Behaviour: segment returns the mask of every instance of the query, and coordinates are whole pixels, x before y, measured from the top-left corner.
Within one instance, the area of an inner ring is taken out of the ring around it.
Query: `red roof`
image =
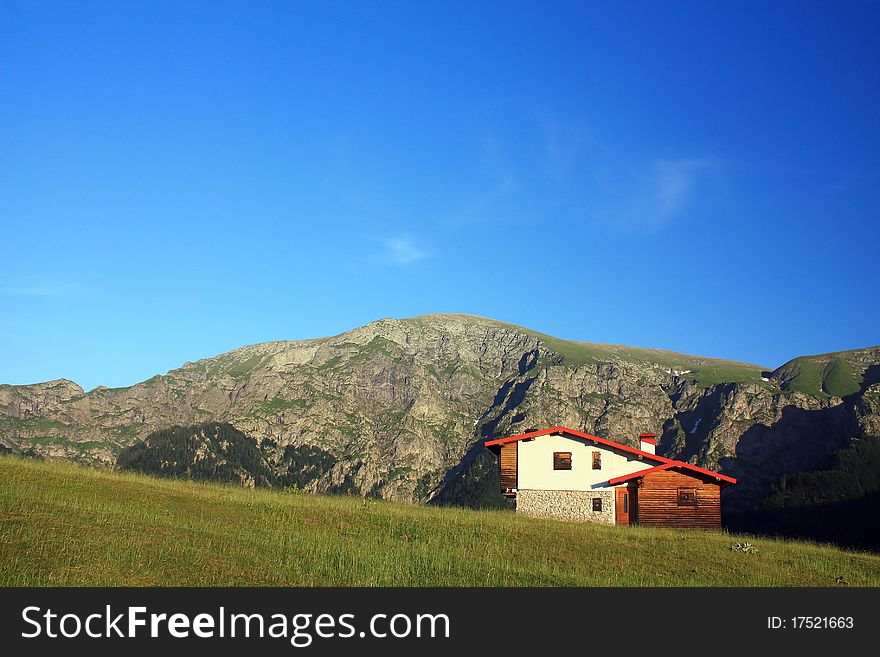
[[[670,462],[646,469],[611,479],[608,481],[609,485],[614,485],[628,481],[645,475],[649,473],[657,472],[669,469],[677,465],[673,462]]]
[[[736,479],[728,476],[680,461],[672,461],[664,464],[618,477],[609,480],[609,485],[615,485],[653,473],[674,468],[679,468],[695,472],[715,478],[726,483],[732,484],[736,484]]]
[[[550,428],[541,430],[487,441],[483,445],[487,447],[506,444],[523,440],[556,433],[565,433],[614,448],[625,452],[637,455],[662,463],[667,463],[672,461],[651,453],[596,436],[575,430],[562,426],[557,426]]]
[[[681,461],[670,459],[606,439],[562,426],[558,426],[550,428],[487,441],[483,445],[487,447],[498,446],[519,441],[557,433],[564,433],[600,444],[628,453],[633,454],[658,463],[658,466],[619,477],[609,480],[609,484],[612,485],[643,476],[649,473],[672,468],[680,468],[696,472],[713,477],[730,484],[736,483],[736,479]]]

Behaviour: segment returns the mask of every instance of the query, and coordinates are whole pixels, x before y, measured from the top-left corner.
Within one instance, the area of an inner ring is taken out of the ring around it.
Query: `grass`
[[[316,496],[167,480],[89,469],[70,464],[44,463],[6,456],[0,459],[0,586],[252,585],[396,586],[880,586],[880,556],[845,551],[809,543],[737,537],[726,534],[593,525],[526,518],[510,512],[426,507],[339,497]],[[734,550],[735,543],[750,542],[754,551]]]
[[[795,358],[779,368],[774,373],[774,377],[783,381],[783,390],[796,391],[815,396],[823,397],[832,396],[843,397],[859,391],[863,378],[860,370],[865,369],[852,361],[863,350],[855,350]]]
[[[112,444],[107,442],[99,441],[75,441],[65,437],[53,436],[41,436],[30,436],[26,439],[28,444],[52,445],[60,447],[66,447],[75,449],[79,451],[86,451],[96,449],[110,448]]]
[[[699,385],[704,387],[726,382],[745,382],[763,385],[761,374],[763,370],[760,366],[724,360],[696,357],[669,351],[620,345],[586,343],[563,340],[529,330],[523,329],[527,333],[534,335],[542,341],[546,347],[561,355],[566,363],[574,366],[589,363],[607,362],[615,360],[620,360],[669,368],[680,368],[691,371],[686,374]]]
[[[822,389],[822,373],[824,369],[824,365],[818,362],[806,359],[796,359],[785,366],[784,367],[786,380],[783,385],[783,389],[790,391],[798,391],[808,394],[818,396],[824,396]]]
[[[698,385],[704,387],[727,382],[751,383],[764,387],[769,387],[762,379],[762,373],[766,368],[748,363],[687,355],[665,350],[611,344],[589,343],[562,339],[522,327],[476,316],[439,314],[410,318],[404,321],[416,324],[431,322],[432,318],[455,317],[465,319],[470,322],[488,325],[503,325],[539,339],[544,346],[559,355],[567,365],[576,366],[620,360],[669,368],[679,368],[690,371],[687,375]]]
[[[855,373],[849,363],[843,359],[835,359],[831,364],[827,370],[823,384],[824,390],[829,394],[842,397],[858,392],[862,380],[862,376]]]
[[[68,428],[67,425],[57,421],[49,420],[41,416],[25,418],[7,417],[0,418],[0,429],[32,431],[40,431],[59,430]]]
[[[236,378],[244,376],[249,373],[259,365],[263,358],[261,355],[254,355],[242,362],[237,363],[227,369],[225,373],[230,376]]]

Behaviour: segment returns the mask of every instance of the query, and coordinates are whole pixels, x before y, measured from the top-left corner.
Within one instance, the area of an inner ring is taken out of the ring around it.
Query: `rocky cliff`
[[[880,435],[880,347],[797,359],[770,373],[759,366],[646,349],[565,341],[501,322],[461,315],[433,315],[401,320],[385,319],[337,336],[306,341],[263,343],[195,362],[127,388],[83,390],[67,379],[26,386],[0,385],[0,446],[49,458],[113,466],[122,450],[165,428],[223,422],[256,441],[267,460],[312,491],[341,491],[405,501],[455,500],[464,480],[491,496],[495,474],[481,441],[533,427],[563,424],[632,445],[643,430],[661,435],[658,452],[737,476],[741,484],[730,489],[729,505],[745,505],[760,496],[780,474],[816,469],[856,435]],[[309,476],[296,479],[303,455],[319,454],[321,458],[309,461]]]

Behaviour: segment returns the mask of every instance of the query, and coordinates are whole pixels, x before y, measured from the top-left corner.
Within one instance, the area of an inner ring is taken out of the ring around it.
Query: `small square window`
[[[592,470],[601,470],[601,451],[594,451],[592,454]]]
[[[571,470],[572,468],[571,452],[555,452],[553,455],[553,466],[554,470]]]
[[[696,489],[692,488],[678,488],[678,506],[697,506],[697,500]]]
[[[601,512],[602,510],[602,499],[600,498],[593,498],[592,501],[592,508],[594,512]]]

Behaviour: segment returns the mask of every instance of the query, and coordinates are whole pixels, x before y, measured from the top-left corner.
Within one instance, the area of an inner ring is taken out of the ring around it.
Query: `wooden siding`
[[[518,442],[513,443],[505,444],[501,446],[500,462],[500,482],[501,492],[504,493],[509,489],[517,489]]]
[[[641,480],[637,495],[637,522],[644,526],[654,526],[711,529],[716,530],[721,528],[720,488],[718,484],[701,477],[674,470],[665,470],[645,475]],[[679,505],[678,488],[686,488],[695,490],[697,499],[696,505]]]
[[[619,525],[628,525],[632,523],[631,514],[633,510],[629,487],[624,486],[615,489],[615,522]]]

